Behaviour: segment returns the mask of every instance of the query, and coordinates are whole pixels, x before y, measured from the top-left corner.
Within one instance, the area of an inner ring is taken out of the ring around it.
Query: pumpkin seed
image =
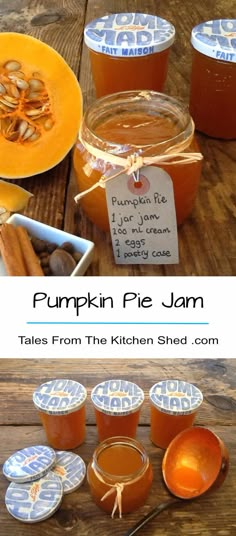
[[[16,82],[16,86],[20,89],[24,90],[28,89],[29,85],[25,80],[19,79],[17,77]]]
[[[5,98],[0,98],[0,101],[5,108],[4,109],[6,110],[6,106],[8,108],[15,109],[16,105],[17,104],[14,104],[5,100],[3,99]],[[7,108],[7,110],[8,112],[9,110]]]
[[[13,80],[17,78],[23,79],[25,78],[25,74],[23,72],[19,71],[14,71],[14,72],[9,74],[8,77],[11,80]]]
[[[44,85],[43,81],[40,80],[36,78],[32,78],[34,79],[30,79],[28,83],[29,83],[29,85],[30,89],[35,90],[40,90],[44,89]]]
[[[18,98],[20,97],[20,93],[16,86],[13,84],[11,84],[8,90],[8,94],[10,91],[11,96],[16,97],[14,98]]]
[[[29,126],[26,131],[22,138],[24,140],[26,140],[31,137],[34,132],[35,132],[35,128],[31,126]]]
[[[6,93],[6,89],[4,85],[0,83],[0,94],[5,94]]]
[[[8,61],[4,66],[6,70],[7,69],[9,71],[19,71],[21,67],[21,64],[18,62],[14,60],[10,60],[12,61]]]
[[[25,112],[25,114],[29,117],[35,117],[39,115],[41,115],[42,111],[42,109],[40,108],[38,109],[32,109]]]
[[[44,129],[46,130],[50,130],[52,128],[53,124],[53,123],[52,119],[48,118],[44,123]]]
[[[33,91],[32,91],[28,94],[27,98],[30,100],[40,100],[41,96],[40,97],[40,93]]]
[[[12,104],[18,104],[18,100],[15,98],[9,95],[4,95],[3,99],[8,102]]]
[[[34,135],[33,133],[31,137],[30,135],[29,141],[35,141],[40,137],[40,133],[39,132],[35,132]]]
[[[10,141],[16,141],[18,138],[18,133],[14,131],[12,132],[7,135],[6,134],[6,139]]]
[[[24,136],[25,133],[28,127],[28,125],[27,121],[23,120],[22,120],[19,125],[18,130],[19,134],[21,137]]]

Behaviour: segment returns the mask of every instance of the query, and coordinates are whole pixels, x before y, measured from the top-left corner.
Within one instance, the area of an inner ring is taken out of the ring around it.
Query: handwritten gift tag
[[[139,181],[135,182],[133,175],[129,176],[125,174],[106,182],[106,195],[114,256],[117,264],[175,264],[179,262],[178,249],[178,238],[172,179],[163,169],[152,166],[147,166],[139,170]]]

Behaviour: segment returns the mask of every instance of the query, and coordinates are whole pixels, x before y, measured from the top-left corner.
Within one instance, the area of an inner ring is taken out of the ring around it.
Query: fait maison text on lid
[[[112,14],[93,20],[85,26],[84,33],[85,44],[91,49],[98,52],[116,57],[135,57],[148,55],[156,52],[160,52],[170,47],[174,41],[175,35],[175,29],[173,25],[166,20],[150,14],[134,13],[120,13],[116,14]]]
[[[5,462],[3,466],[3,473],[7,479],[19,483],[21,483],[33,481],[42,477],[53,467],[56,461],[56,453],[52,448],[42,445],[31,446],[18,451],[11,455]]]
[[[79,488],[83,482],[86,474],[86,466],[84,460],[78,455],[72,452],[66,451],[56,451],[56,463],[52,470],[56,474],[61,478],[63,487],[63,493],[67,494],[72,492]]]
[[[163,380],[152,386],[149,393],[150,399],[154,406],[161,412],[172,415],[185,415],[193,413],[201,404],[203,400],[202,392],[194,385],[180,380]]]
[[[141,406],[144,400],[144,392],[139,386],[134,383],[125,380],[115,379],[113,380],[108,380],[101,383],[94,387],[91,393],[91,399],[96,409],[108,415],[121,416],[130,414],[138,410]]]
[[[84,403],[87,396],[87,392],[84,386],[77,382],[69,379],[57,379],[45,383],[39,386],[33,393],[33,400],[34,404],[38,410],[51,415],[65,415],[73,412],[79,409]]]
[[[52,516],[60,505],[63,495],[62,481],[57,475],[50,471],[47,475],[34,482],[18,483],[13,482],[8,486],[5,497],[5,502],[8,512],[15,518],[26,523],[34,523],[42,521]]]
[[[217,20],[208,21],[200,24],[193,28],[191,36],[191,43],[195,49],[205,55],[215,59],[236,63],[236,19],[219,19]]]

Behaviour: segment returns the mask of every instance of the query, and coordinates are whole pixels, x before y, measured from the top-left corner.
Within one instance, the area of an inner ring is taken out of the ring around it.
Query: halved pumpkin
[[[0,33],[0,177],[10,179],[19,179],[41,173],[57,165],[68,153],[76,141],[82,115],[82,95],[80,87],[75,75],[67,63],[54,49],[43,42],[28,35],[11,32],[7,33]]]

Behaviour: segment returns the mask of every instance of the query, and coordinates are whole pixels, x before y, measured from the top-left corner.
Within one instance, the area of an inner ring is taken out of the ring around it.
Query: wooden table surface
[[[0,461],[1,465],[14,451],[31,445],[46,444],[46,439],[37,414],[32,402],[32,394],[36,386],[55,377],[75,379],[85,385],[88,390],[86,409],[87,433],[85,443],[75,450],[88,463],[98,442],[93,408],[90,399],[91,389],[101,380],[115,378],[122,378],[136,382],[145,391],[145,400],[141,413],[137,437],[145,446],[154,469],[154,481],[146,504],[138,511],[113,520],[94,504],[90,496],[87,481],[78,490],[64,497],[60,509],[47,521],[30,525],[19,522],[8,514],[4,502],[4,496],[8,483],[4,476],[0,474],[0,535],[29,536],[65,536],[69,534],[73,536],[112,536],[123,536],[128,529],[156,505],[171,498],[161,479],[161,463],[163,451],[151,444],[149,437],[149,413],[148,392],[153,383],[161,379],[177,378],[192,382],[203,391],[204,401],[198,413],[196,424],[208,427],[220,437],[228,447],[230,459],[230,469],[222,488],[191,503],[187,501],[179,508],[173,507],[148,524],[139,534],[149,536],[229,536],[236,535],[236,512],[235,507],[236,465],[236,360],[180,360],[118,360],[110,361],[77,359],[53,360],[20,360],[2,359],[0,365],[1,420],[0,437]]]
[[[199,134],[198,138],[204,159],[201,183],[194,210],[189,218],[179,230],[180,263],[176,265],[157,266],[145,265],[129,265],[119,266],[114,263],[110,237],[109,233],[104,234],[91,224],[74,201],[74,195],[78,193],[71,167],[71,154],[60,164],[52,170],[37,177],[14,181],[35,194],[24,213],[38,220],[84,237],[95,242],[96,248],[93,262],[86,275],[99,276],[117,275],[121,276],[134,275],[236,275],[235,169],[236,149],[236,142],[215,140]],[[137,11],[156,14],[172,22],[176,28],[176,40],[171,50],[168,76],[164,91],[169,94],[181,98],[188,103],[191,62],[190,36],[192,27],[203,21],[220,18],[235,18],[235,0],[198,0],[197,4],[189,0],[94,0],[22,0],[0,0],[0,31],[14,31],[26,33],[41,39],[56,49],[66,60],[78,77],[84,97],[84,110],[95,99],[94,90],[89,64],[88,51],[83,42],[83,32],[84,24],[95,18],[110,13],[128,11]]]

